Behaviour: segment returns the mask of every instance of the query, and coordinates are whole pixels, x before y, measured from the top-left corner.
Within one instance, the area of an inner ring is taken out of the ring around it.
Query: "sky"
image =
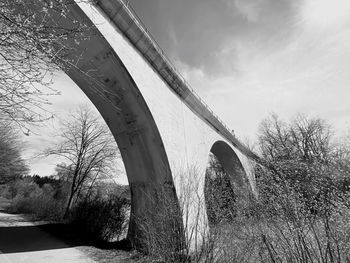
[[[220,117],[242,138],[254,139],[258,123],[270,113],[275,112],[283,118],[289,119],[297,113],[304,113],[311,116],[325,118],[338,129],[344,129],[349,126],[350,99],[350,75],[347,71],[350,67],[350,1],[346,0],[208,0],[179,0],[175,1],[159,0],[130,0],[139,15],[161,46],[197,92],[201,95]]]
[[[234,130],[236,135],[243,140],[255,141],[259,123],[271,113],[276,113],[283,119],[289,120],[298,113],[325,119],[340,133],[350,128],[350,73],[350,0],[189,0],[128,0],[160,46],[193,88],[228,126]],[[55,78],[55,87],[63,92],[61,96],[52,98],[52,111],[62,116],[87,100],[78,88],[67,77],[60,73]],[[29,136],[27,156],[49,144],[51,139],[46,132]],[[35,161],[31,172],[44,171],[48,173],[48,164],[41,161]]]

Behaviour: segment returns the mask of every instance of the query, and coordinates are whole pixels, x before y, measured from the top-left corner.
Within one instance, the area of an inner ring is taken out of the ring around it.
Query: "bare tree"
[[[48,102],[48,96],[54,94],[59,94],[59,92],[51,88],[52,80],[51,82],[52,73],[56,71],[64,65],[63,61],[68,50],[73,49],[67,45],[67,38],[78,40],[88,37],[87,27],[83,24],[79,23],[70,15],[69,8],[74,1],[72,0],[2,0],[0,4],[0,119],[14,121],[23,126],[29,123],[36,123],[48,118],[43,108]],[[70,20],[74,26],[70,26],[66,28],[62,27],[57,21]]]
[[[302,196],[308,207],[313,211],[319,211],[324,208],[324,200],[328,200],[328,196],[331,194],[339,193],[342,188],[346,188],[349,184],[345,179],[348,175],[349,160],[347,159],[349,150],[343,145],[337,146],[334,142],[334,138],[331,126],[321,119],[317,118],[309,118],[304,115],[299,115],[292,121],[288,123],[281,121],[276,115],[272,115],[261,123],[259,137],[260,150],[264,159],[273,165],[275,170],[272,176],[266,169],[259,168],[255,170],[259,181],[266,186],[274,184],[281,188],[286,183]],[[265,187],[268,193],[272,189],[277,189],[270,187]]]
[[[333,133],[330,125],[320,118],[309,118],[304,115],[299,115],[289,124],[280,120],[277,115],[273,114],[261,122],[259,130],[259,144],[261,153],[263,157],[271,161],[276,161],[297,160],[305,162],[321,161],[325,161],[329,159],[334,149],[331,143],[331,140]]]
[[[11,126],[10,123],[0,123],[0,183],[6,183],[11,181],[24,175],[27,175],[29,171],[28,167],[25,162],[21,155],[23,148],[16,132]]]
[[[328,161],[331,155],[333,148],[331,144],[331,138],[333,134],[331,127],[326,121],[319,118],[308,118],[304,115],[298,115],[295,119],[290,129],[291,134],[292,138],[292,142],[295,147],[296,153],[305,161],[312,161],[315,159],[319,161]]]
[[[115,168],[117,164],[117,159],[119,156],[119,151],[113,137],[108,128],[92,111],[86,107],[80,107],[78,111],[74,114],[66,121],[62,123],[62,128],[59,137],[59,143],[47,150],[44,155],[56,155],[65,158],[68,162],[67,167],[69,176],[70,190],[65,213],[66,216],[74,201],[85,191],[90,191],[97,180],[105,176],[110,176],[115,172]]]

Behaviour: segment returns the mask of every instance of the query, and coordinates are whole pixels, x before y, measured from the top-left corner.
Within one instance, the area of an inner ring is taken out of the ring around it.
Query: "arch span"
[[[206,217],[203,196],[205,166],[209,150],[216,154],[238,184],[244,185],[244,165],[239,160],[256,157],[248,151],[223,124],[217,117],[181,80],[177,79],[174,69],[170,68],[155,46],[142,44],[149,40],[147,36],[124,8],[121,1],[101,0],[95,3],[105,4],[105,10],[101,10],[101,5],[91,5],[82,1],[71,7],[72,21],[58,16],[56,20],[64,28],[74,28],[74,20],[87,23],[91,30],[88,36],[78,42],[73,39],[67,39],[65,45],[69,47],[69,51],[65,58],[65,71],[85,93],[97,108],[105,120],[117,142],[124,162],[131,190],[132,198],[131,218],[128,237],[137,248],[144,247],[143,238],[147,229],[142,224],[143,218],[158,223],[160,229],[153,229],[162,235],[169,224],[176,227],[165,235],[175,235],[171,240],[182,242],[182,236],[195,236],[205,229]],[[197,167],[199,172],[194,177],[187,171],[181,176],[176,177],[171,174],[184,167]],[[179,198],[183,193],[193,199],[180,209]],[[163,211],[170,207],[173,216],[157,220],[157,214],[164,215]],[[182,222],[177,215],[181,211],[184,216]],[[190,191],[186,192],[183,185],[190,186]],[[201,242],[200,238],[194,238],[196,244]],[[154,57],[153,64],[146,57]],[[237,155],[228,144],[232,145],[237,151]]]
[[[169,162],[162,138],[154,118],[140,90],[123,62],[113,48],[80,8],[76,5],[71,8],[71,16],[88,25],[91,29],[89,36],[81,40],[67,39],[66,45],[70,47],[71,53],[66,54],[64,71],[87,96],[97,109],[106,122],[118,145],[124,164],[131,192],[131,206],[128,238],[134,246],[140,249],[147,249],[146,236],[148,231],[157,231],[157,229],[146,229],[155,225],[147,225],[159,221],[156,217],[165,204],[162,200],[167,200],[167,204],[171,203],[176,215],[179,210],[179,205]],[[171,218],[162,222],[177,227],[173,232],[174,240],[178,240],[182,235],[181,218]],[[70,20],[60,21],[67,28],[74,27]]]
[[[215,229],[223,223],[232,220],[236,217],[240,203],[244,201],[251,193],[251,189],[249,189],[249,183],[247,175],[243,166],[238,156],[232,148],[225,142],[221,140],[217,140],[211,147],[209,157],[209,163],[206,169],[204,187],[204,193],[209,229]]]
[[[216,156],[221,165],[225,171],[230,177],[231,182],[241,188],[245,186],[249,185],[247,179],[247,175],[240,160],[234,150],[225,142],[220,140],[215,142],[211,148],[210,152]]]

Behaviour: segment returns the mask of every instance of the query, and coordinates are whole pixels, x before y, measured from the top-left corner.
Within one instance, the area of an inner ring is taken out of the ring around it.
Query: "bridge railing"
[[[133,45],[138,51],[168,84],[171,90],[176,93],[189,108],[216,131],[229,141],[245,155],[259,162],[260,158],[237,139],[231,131],[226,125],[213,111],[196,92],[176,68],[165,54],[151,34],[133,9],[130,5],[128,0],[95,0],[97,5]]]
[[[120,0],[120,1],[123,5],[125,9],[129,14],[132,19],[133,19],[135,23],[140,25],[139,28],[143,33],[144,35],[148,37],[156,48],[160,55],[163,59],[170,67],[172,71],[176,73],[183,83],[191,92],[198,100],[201,103],[205,106],[208,110],[221,124],[224,127],[229,131],[231,130],[228,127],[214,112],[192,87],[189,83],[176,68],[169,58],[165,55],[165,52],[161,49],[159,44],[157,42],[153,36],[147,29],[147,28],[137,14],[130,4],[128,0]]]

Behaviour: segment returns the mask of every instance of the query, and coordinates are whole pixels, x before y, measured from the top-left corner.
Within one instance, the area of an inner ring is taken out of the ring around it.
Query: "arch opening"
[[[246,174],[238,157],[231,147],[226,143],[222,141],[216,141],[213,145],[210,151],[208,165],[206,169],[204,190],[204,194],[209,227],[212,230],[221,225],[233,220],[237,215],[240,204],[248,193],[248,184]]]

